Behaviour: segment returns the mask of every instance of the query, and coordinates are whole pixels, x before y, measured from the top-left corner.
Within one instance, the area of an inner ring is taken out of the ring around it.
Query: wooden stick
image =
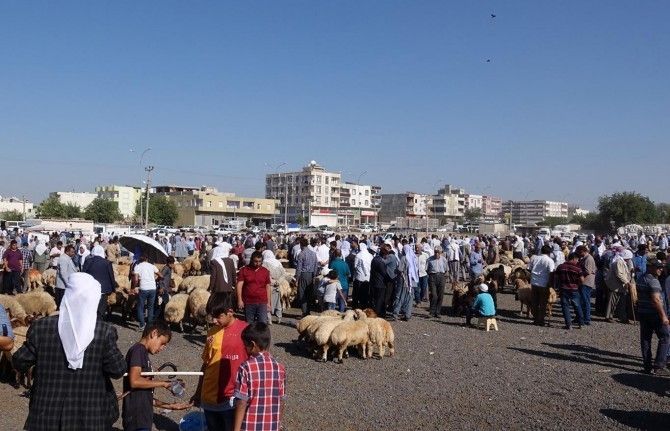
[[[200,371],[196,371],[192,372],[188,371],[160,371],[158,372],[141,372],[141,376],[202,376],[204,373]],[[126,372],[123,376],[125,377],[129,375]]]

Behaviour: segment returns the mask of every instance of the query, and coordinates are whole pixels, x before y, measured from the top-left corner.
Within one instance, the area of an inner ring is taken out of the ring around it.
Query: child
[[[166,322],[156,321],[146,325],[140,341],[131,347],[126,356],[128,375],[124,377],[123,386],[124,393],[122,418],[124,431],[132,431],[151,430],[153,423],[153,406],[174,410],[184,410],[190,408],[192,404],[184,403],[177,403],[171,404],[162,402],[153,398],[153,388],[170,388],[173,382],[162,380],[154,380],[150,378],[141,376],[141,372],[148,372],[152,371],[151,363],[149,359],[149,354],[156,354],[163,350],[171,338],[171,331]]]
[[[231,292],[220,292],[212,294],[207,305],[207,313],[213,318],[215,326],[208,331],[208,336],[202,356],[204,376],[200,380],[199,385],[193,400],[203,408],[208,430],[232,431],[234,422],[234,397],[235,381],[240,364],[248,359],[248,355],[241,337],[242,331],[247,327],[247,323],[236,318],[234,314],[236,303],[235,294]]]
[[[324,293],[324,308],[327,310],[334,310],[336,307],[336,300],[339,295],[342,301],[346,304],[346,299],[343,294],[341,285],[339,281],[339,276],[337,270],[331,270],[325,278],[327,282]]]
[[[279,431],[284,408],[286,375],[284,366],[278,363],[267,350],[271,341],[271,336],[269,326],[261,322],[255,322],[246,327],[242,333],[242,340],[250,357],[240,367],[237,374],[236,387],[234,395],[236,399],[234,431],[250,430]]]

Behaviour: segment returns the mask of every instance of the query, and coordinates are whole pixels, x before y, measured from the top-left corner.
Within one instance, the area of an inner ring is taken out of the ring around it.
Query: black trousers
[[[429,284],[430,308],[429,313],[433,316],[439,316],[441,313],[443,298],[445,287],[445,273],[434,273],[429,275],[428,284]]]
[[[12,271],[10,272],[4,272],[3,285],[3,293],[11,295],[16,291],[16,293],[22,293],[23,291],[22,285],[21,272]]]
[[[374,292],[374,310],[378,317],[382,318],[385,317],[386,311],[386,288],[375,288],[373,294]]]
[[[374,307],[374,300],[371,296],[370,282],[364,281],[354,280],[353,286],[352,301],[352,308],[362,308]]]

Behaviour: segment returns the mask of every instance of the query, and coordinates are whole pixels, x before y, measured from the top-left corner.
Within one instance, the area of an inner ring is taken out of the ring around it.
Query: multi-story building
[[[482,201],[482,212],[485,219],[495,221],[499,220],[501,218],[502,210],[502,199],[494,196],[484,195]]]
[[[527,226],[533,226],[542,221],[548,217],[553,217],[568,218],[568,204],[565,202],[561,202],[541,200],[523,201],[510,201],[503,203],[503,212],[511,214],[513,223],[521,224]]]
[[[86,192],[51,192],[49,196],[52,197],[58,197],[59,201],[63,204],[69,204],[77,206],[82,209],[85,209],[92,201],[98,197],[98,193]]]
[[[142,189],[134,186],[128,186],[111,185],[96,187],[97,196],[104,199],[108,199],[117,202],[119,211],[123,217],[128,219],[135,217],[135,210],[142,194]]]
[[[336,172],[329,172],[314,161],[312,161],[299,172],[270,173],[266,175],[266,198],[276,198],[279,202],[280,221],[284,219],[284,213],[288,222],[297,222],[316,226],[321,225],[336,226],[338,222],[351,225],[361,223],[371,223],[376,220],[381,188],[377,186],[361,185],[341,182],[341,174]]]
[[[384,194],[380,195],[380,204],[379,217],[381,222],[390,222],[395,220],[399,217],[406,218],[424,217],[430,214],[432,200],[432,196],[413,192],[407,192],[396,194]]]
[[[588,215],[591,211],[582,208],[575,204],[569,204],[568,207],[568,217],[579,216],[584,216]]]
[[[249,220],[254,224],[270,224],[275,218],[278,202],[273,199],[237,196],[233,193],[219,192],[215,187],[155,186],[156,194],[163,195],[177,204],[178,216],[176,223],[179,226],[216,226],[233,220],[245,222]]]
[[[481,195],[471,194],[465,194],[465,209],[482,209],[483,207],[483,198],[485,198]]]
[[[24,214],[25,218],[29,218],[34,216],[34,204],[26,200],[15,197],[4,197],[0,196],[0,213],[5,212],[18,212]]]
[[[431,212],[433,217],[440,218],[456,218],[463,217],[466,206],[466,195],[464,189],[454,187],[448,184],[437,191],[437,192],[432,198],[432,203]]]

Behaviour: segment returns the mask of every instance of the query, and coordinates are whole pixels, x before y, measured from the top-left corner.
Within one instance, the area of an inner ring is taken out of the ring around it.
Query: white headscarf
[[[80,265],[84,266],[83,265],[86,259],[90,254],[90,251],[84,246],[86,245],[80,245],[78,250],[77,251],[77,252],[80,257]],[[85,251],[81,252],[81,248],[85,249],[83,250]]]
[[[58,322],[58,330],[62,345],[70,368],[75,370],[82,368],[85,351],[94,338],[95,329],[97,318],[97,310],[101,294],[101,284],[87,273],[76,272],[69,276],[67,284],[61,304]]]
[[[351,252],[351,246],[349,242],[350,241],[344,240],[341,244],[340,251],[341,249],[341,254],[343,259],[346,259],[347,257]]]
[[[216,261],[222,268],[224,281],[227,283],[228,281],[228,276],[226,268],[223,259],[229,256],[229,252],[231,248],[230,244],[222,243],[216,247],[212,251],[212,261]]]
[[[282,265],[280,261],[276,259],[275,254],[270,250],[266,250],[262,252],[263,260],[263,266],[270,271],[270,275],[273,280],[277,281],[284,276],[284,270]]]
[[[96,244],[93,248],[91,252],[92,255],[94,256],[98,256],[104,258],[105,258],[105,252],[103,247],[99,245]]]
[[[46,245],[41,241],[39,239],[35,248],[35,252],[39,255],[43,254],[47,249]]]
[[[418,266],[418,259],[414,251],[410,245],[405,245],[403,248],[404,254],[408,264],[408,269],[407,267],[408,274],[408,278],[410,286],[411,287],[417,286],[419,281]]]

